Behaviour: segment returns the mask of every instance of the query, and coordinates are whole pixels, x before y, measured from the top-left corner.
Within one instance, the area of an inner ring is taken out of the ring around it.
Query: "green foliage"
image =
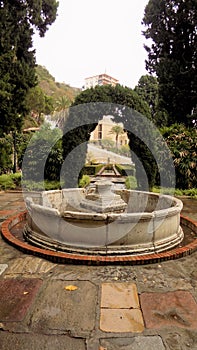
[[[13,179],[12,179],[10,175],[4,174],[2,175],[0,175],[0,190],[16,189],[15,188],[16,186]]]
[[[14,173],[10,174],[6,174],[0,175],[0,190],[5,190],[19,188],[21,187],[21,173],[17,173],[13,174]]]
[[[187,189],[183,190],[183,189],[162,188],[162,189],[159,187],[153,187],[152,190],[152,192],[157,193],[168,194],[176,196],[188,196],[193,198],[197,198],[197,189],[195,188]]]
[[[32,1],[18,1],[4,0],[0,2],[0,136],[11,131],[21,130],[23,120],[29,109],[29,107],[26,102],[26,97],[29,89],[36,85],[35,66],[35,52],[32,48],[32,37],[35,29],[38,29],[41,36],[44,36],[48,26],[55,21],[58,3],[54,0]]]
[[[79,187],[82,188],[87,187],[90,183],[90,177],[87,175],[83,175],[81,179],[79,181]]]
[[[25,152],[28,145],[31,139],[32,135],[31,133],[26,133],[28,134],[22,133],[17,133],[16,136],[16,150],[17,154],[18,166],[21,170],[22,166],[22,163]]]
[[[65,130],[63,138],[63,154],[64,158],[68,156],[73,157],[72,162],[73,166],[72,171],[73,176],[70,176],[70,169],[65,169],[64,177],[66,187],[76,187],[78,180],[78,167],[82,168],[85,163],[85,156],[87,152],[87,143],[84,141],[89,141],[90,135],[95,128],[98,122],[102,119],[104,115],[110,115],[114,116],[114,121],[117,123],[123,122],[125,130],[129,130],[131,127],[135,129],[135,115],[138,115],[137,111],[151,119],[150,109],[147,103],[142,100],[132,89],[118,85],[114,87],[110,85],[106,85],[104,86],[98,86],[81,92],[76,98],[70,109],[68,118],[65,125]],[[143,163],[145,169],[151,186],[154,181],[156,171],[152,171],[156,166],[151,152],[149,152],[144,144],[139,147],[140,140],[135,135],[135,133],[127,132],[130,139],[130,143],[129,146],[136,155],[136,163],[138,159],[141,161],[136,164],[139,169],[137,173],[140,188],[144,188],[144,184],[140,178],[141,170],[140,164]],[[138,129],[139,134],[150,133],[145,124],[143,128]],[[71,151],[80,145],[80,152],[76,155],[72,155]],[[82,121],[82,126],[76,127],[78,121]],[[132,122],[131,120],[130,107],[137,112],[132,111]],[[103,104],[96,104],[93,102],[103,102]],[[85,107],[79,106],[85,104]],[[69,133],[65,131],[70,129]],[[89,103],[92,103],[90,108]]]
[[[143,100],[147,102],[150,108],[151,114],[151,119],[157,127],[160,127],[166,125],[167,121],[167,114],[166,112],[161,110],[158,105],[159,99],[159,92],[158,94],[159,87],[158,83],[157,78],[151,75],[143,75],[139,80],[138,84],[135,88],[134,91],[138,93],[138,94]]]
[[[107,150],[124,156],[131,157],[131,155],[130,148],[128,144],[123,145],[118,148],[116,146],[115,142],[113,140],[109,139],[101,139],[103,140],[95,141],[91,141],[89,142],[99,147],[101,146],[103,148]]]
[[[0,138],[0,174],[6,173],[11,171],[12,169],[12,152],[13,154],[12,147],[12,140],[11,136],[7,136],[5,135],[4,137]]]
[[[128,189],[135,190],[137,187],[137,182],[135,177],[133,176],[128,176],[125,181],[125,185],[126,189]]]
[[[120,154],[124,156],[130,157],[131,156],[130,149],[129,145],[127,144],[123,145],[120,147]]]
[[[36,68],[36,72],[39,86],[42,90],[46,96],[51,98],[53,102],[54,109],[55,109],[57,101],[61,101],[62,98],[66,100],[67,102],[66,107],[70,104],[70,100],[72,102],[76,96],[80,93],[81,90],[79,88],[75,88],[68,85],[64,83],[59,83],[55,81],[55,79],[49,72],[45,67],[38,65]]]
[[[80,176],[85,175],[94,176],[102,169],[103,165],[104,164],[86,164],[82,169],[81,174],[80,172]]]
[[[188,128],[183,125],[176,124],[169,127],[164,127],[161,131],[171,152],[172,152],[172,156],[174,161],[174,165],[176,173],[176,187],[180,189],[188,189],[197,187],[196,168],[197,170],[197,151],[196,147],[197,143],[197,130],[193,128]]]
[[[133,176],[135,172],[135,169],[133,165],[127,164],[129,165],[125,164],[124,165],[116,164],[115,164],[115,166],[118,171],[121,175],[122,176]]]
[[[60,173],[63,160],[62,157],[62,139],[61,141],[62,134],[60,130],[56,128],[55,129],[51,129],[49,124],[43,124],[39,131],[34,134],[31,140],[25,153],[25,162],[22,169],[24,177],[24,180],[30,180],[38,182],[45,180],[54,181],[59,181]],[[44,175],[42,171],[44,165]]]
[[[111,150],[115,148],[115,142],[113,140],[109,139],[103,139],[99,141],[102,147],[108,150]]]
[[[42,114],[46,114],[50,113],[53,109],[52,99],[51,98],[46,96],[43,91],[39,86],[33,87],[35,88],[30,89],[26,97],[26,102],[28,106],[28,108],[31,112],[31,115],[33,115],[35,120],[37,121],[38,125],[40,125],[42,120],[41,117]]]
[[[118,125],[115,125],[112,127],[110,132],[114,134],[115,134],[116,144],[116,148],[118,148],[118,139],[119,135],[124,133],[123,127],[122,126],[117,124]]]
[[[22,176],[21,173],[13,173],[9,175],[12,180],[14,184],[17,188],[21,186],[21,180]]]
[[[47,181],[41,182],[43,181],[37,182],[30,180],[26,180],[22,182],[23,188],[23,190],[32,191],[41,191],[46,190],[44,191],[52,190],[61,189],[61,183],[58,181]]]
[[[147,68],[150,73],[156,73],[159,85],[159,105],[162,110],[166,110],[168,114],[168,125],[178,122],[187,125],[192,125],[192,120],[197,117],[192,115],[197,103],[197,35],[196,31],[197,15],[197,4],[196,0],[189,0],[185,1],[175,0],[149,0],[145,10],[145,14],[143,19],[143,23],[146,27],[144,34],[147,39],[151,39],[152,44],[145,47],[148,53],[148,59],[146,63]]]

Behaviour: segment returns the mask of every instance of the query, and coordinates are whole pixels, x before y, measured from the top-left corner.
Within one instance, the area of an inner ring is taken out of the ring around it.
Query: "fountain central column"
[[[124,212],[127,207],[127,203],[122,199],[120,195],[114,193],[112,190],[113,183],[109,181],[100,181],[95,184],[96,185],[95,190],[94,192],[86,195],[85,199],[83,199],[80,205],[82,209],[83,208],[94,212],[101,213],[109,213],[111,212],[120,213]]]

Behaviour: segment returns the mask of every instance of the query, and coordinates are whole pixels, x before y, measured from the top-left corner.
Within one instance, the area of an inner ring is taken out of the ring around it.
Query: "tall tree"
[[[147,102],[150,108],[151,114],[151,118],[154,123],[157,127],[160,127],[167,124],[167,114],[166,112],[159,109],[158,103],[158,99],[159,95],[158,93],[159,85],[156,77],[152,75],[147,74],[140,77],[138,84],[135,88],[134,91],[138,93],[138,94],[143,100]]]
[[[118,141],[119,135],[124,133],[124,131],[122,127],[123,126],[116,124],[118,125],[114,125],[111,129],[111,133],[115,134],[116,146],[117,149],[118,147]]]
[[[28,107],[26,103],[26,96],[29,89],[36,85],[35,66],[35,52],[32,48],[32,38],[35,28],[39,31],[40,36],[44,36],[49,25],[53,23],[56,17],[58,2],[54,0],[26,0],[2,0],[0,3],[0,134],[6,133],[13,131],[20,130],[24,115],[28,112]]]
[[[152,150],[154,146],[153,134],[146,121],[151,118],[150,110],[148,104],[141,99],[136,92],[131,89],[118,85],[114,87],[107,85],[105,86],[98,86],[81,92],[76,98],[70,109],[68,118],[65,125],[63,140],[63,150],[64,164],[63,173],[66,187],[76,187],[78,182],[78,176],[81,176],[80,171],[83,167],[85,163],[85,158],[87,150],[87,142],[89,141],[90,135],[104,115],[109,115],[113,116],[116,123],[123,123],[124,128],[127,132],[129,139],[129,145],[132,152],[132,158],[136,166],[136,172],[138,183],[138,188],[147,190],[152,187],[154,183],[157,171],[157,164],[149,147],[152,142]],[[139,124],[139,113],[147,117]],[[149,145],[142,141],[149,140]]]
[[[143,22],[146,28],[144,32],[146,39],[152,39],[152,43],[150,46],[146,45],[145,48],[148,53],[148,59],[146,62],[146,67],[150,73],[156,73],[159,84],[159,104],[161,108],[166,110],[169,116],[168,124],[172,124],[176,122],[181,122],[187,125],[192,125],[192,120],[196,118],[195,113],[197,102],[197,0],[149,0],[145,10]]]

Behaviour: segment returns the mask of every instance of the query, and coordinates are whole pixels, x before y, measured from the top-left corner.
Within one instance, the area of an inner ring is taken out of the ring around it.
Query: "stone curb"
[[[9,243],[13,246],[17,248],[25,253],[45,258],[51,261],[58,263],[91,264],[101,265],[108,264],[116,264],[141,265],[153,263],[157,263],[162,261],[173,260],[190,255],[197,250],[197,239],[185,246],[172,249],[171,251],[146,255],[136,256],[115,256],[83,255],[71,253],[56,252],[32,246],[25,242],[23,242],[16,238],[10,231],[12,227],[20,222],[25,221],[27,212],[27,210],[9,218],[3,222],[1,227],[2,233],[3,238]],[[187,217],[181,216],[181,223],[193,230],[197,234],[197,222]]]

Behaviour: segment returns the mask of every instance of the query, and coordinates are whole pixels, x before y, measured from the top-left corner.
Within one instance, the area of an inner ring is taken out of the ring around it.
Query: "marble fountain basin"
[[[27,218],[27,222],[24,232],[25,239],[32,244],[47,249],[58,251],[75,251],[88,254],[111,254],[131,254],[135,255],[146,254],[150,254],[154,252],[159,252],[170,249],[180,244],[183,239],[183,233],[180,223],[180,215],[183,205],[180,200],[168,195],[158,194],[147,192],[127,190],[122,190],[112,191],[112,184],[109,183],[97,184],[95,192],[87,194],[83,189],[77,189],[79,188],[45,191],[33,196],[28,195],[26,198],[26,203],[28,211]]]

